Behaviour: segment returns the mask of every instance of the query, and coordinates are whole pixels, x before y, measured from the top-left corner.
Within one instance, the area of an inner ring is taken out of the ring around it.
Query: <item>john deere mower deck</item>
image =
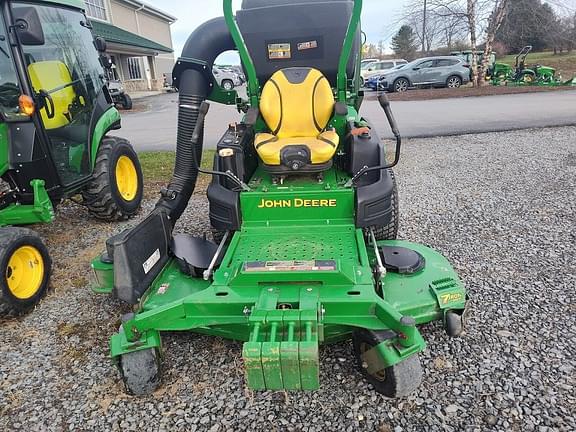
[[[352,338],[359,368],[376,390],[392,398],[413,392],[422,379],[418,354],[426,347],[416,325],[442,319],[450,336],[462,333],[466,295],[460,280],[444,257],[424,246],[396,240],[398,225],[398,195],[391,168],[398,162],[401,140],[387,98],[379,100],[396,136],[396,158],[391,164],[386,161],[384,144],[358,110],[363,99],[359,87],[360,38],[359,23],[362,1],[309,2],[246,0],[234,17],[230,0],[224,0],[225,19],[214,19],[197,30],[190,38],[174,73],[180,92],[180,111],[175,175],[152,214],[137,227],[108,240],[107,251],[93,262],[97,292],[110,293],[135,306],[136,313],[125,316],[119,333],[111,338],[111,353],[119,368],[128,392],[137,395],[153,392],[160,382],[161,331],[191,331],[244,341],[243,356],[248,386],[254,389],[313,390],[319,388],[319,345]],[[230,125],[218,145],[208,194],[211,222],[216,243],[173,232],[174,225],[188,204],[198,172],[204,122],[209,109],[206,99],[235,104],[246,113],[243,123]],[[248,77],[249,100],[238,100],[236,93],[219,89],[209,71],[216,56],[229,49],[238,49]]]

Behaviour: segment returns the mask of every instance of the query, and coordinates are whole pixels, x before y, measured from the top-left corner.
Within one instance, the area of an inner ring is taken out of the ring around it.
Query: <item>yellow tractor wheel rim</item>
[[[136,167],[130,158],[126,156],[122,156],[117,160],[116,171],[116,184],[118,191],[123,199],[126,201],[133,201],[136,197],[138,189],[138,177]]]
[[[23,246],[14,251],[10,258],[7,267],[5,276],[9,290],[16,298],[24,300],[33,297],[41,288],[44,277],[45,270],[43,257],[39,251],[33,246]]]

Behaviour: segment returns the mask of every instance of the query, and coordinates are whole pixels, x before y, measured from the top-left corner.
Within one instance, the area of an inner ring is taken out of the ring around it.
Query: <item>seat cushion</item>
[[[327,131],[315,137],[285,138],[280,138],[274,135],[266,133],[257,134],[255,141],[255,147],[261,159],[266,165],[273,166],[277,166],[281,165],[281,153],[286,147],[293,146],[306,146],[310,152],[310,164],[324,164],[330,161],[334,156],[339,143],[339,137],[337,133],[333,131]]]

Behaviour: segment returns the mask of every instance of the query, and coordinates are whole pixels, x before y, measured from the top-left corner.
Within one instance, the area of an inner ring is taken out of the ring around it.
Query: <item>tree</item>
[[[426,14],[424,11],[424,0],[410,0],[404,8],[402,13],[399,17],[398,23],[410,25],[413,28],[418,41],[419,45],[423,47],[423,52],[428,52],[440,50],[449,52],[462,45],[463,41],[467,36],[467,27],[466,22],[462,19],[463,13],[449,15],[439,8],[436,0],[427,0]],[[456,10],[460,9],[459,5],[454,5]]]
[[[501,27],[496,36],[496,40],[506,46],[510,52],[516,53],[526,46],[531,44],[536,52],[549,48],[554,48],[555,43],[561,35],[558,31],[562,27],[555,12],[550,5],[542,2],[542,0],[515,0],[514,5],[509,11],[504,19]]]
[[[460,20],[466,23],[471,47],[472,51],[477,52],[478,44],[484,34],[485,38],[484,60],[478,68],[476,56],[472,56],[472,62],[471,66],[474,85],[482,85],[485,81],[487,63],[491,53],[496,34],[500,28],[508,10],[511,0],[428,0],[428,10],[433,10],[436,15],[446,19],[450,18]]]
[[[417,50],[416,39],[413,28],[408,25],[403,25],[400,29],[396,35],[392,40],[392,48],[396,55],[407,60],[411,60],[415,58]]]

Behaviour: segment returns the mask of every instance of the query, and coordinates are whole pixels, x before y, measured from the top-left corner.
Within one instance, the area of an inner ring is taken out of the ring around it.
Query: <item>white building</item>
[[[171,30],[171,26],[177,19],[157,8],[139,0],[85,0],[87,14],[91,19],[95,36],[103,37],[107,41],[108,53],[116,66],[114,70],[116,77],[124,82],[125,88],[129,91],[137,91],[158,90],[162,88],[165,74],[170,77],[175,62]]]

